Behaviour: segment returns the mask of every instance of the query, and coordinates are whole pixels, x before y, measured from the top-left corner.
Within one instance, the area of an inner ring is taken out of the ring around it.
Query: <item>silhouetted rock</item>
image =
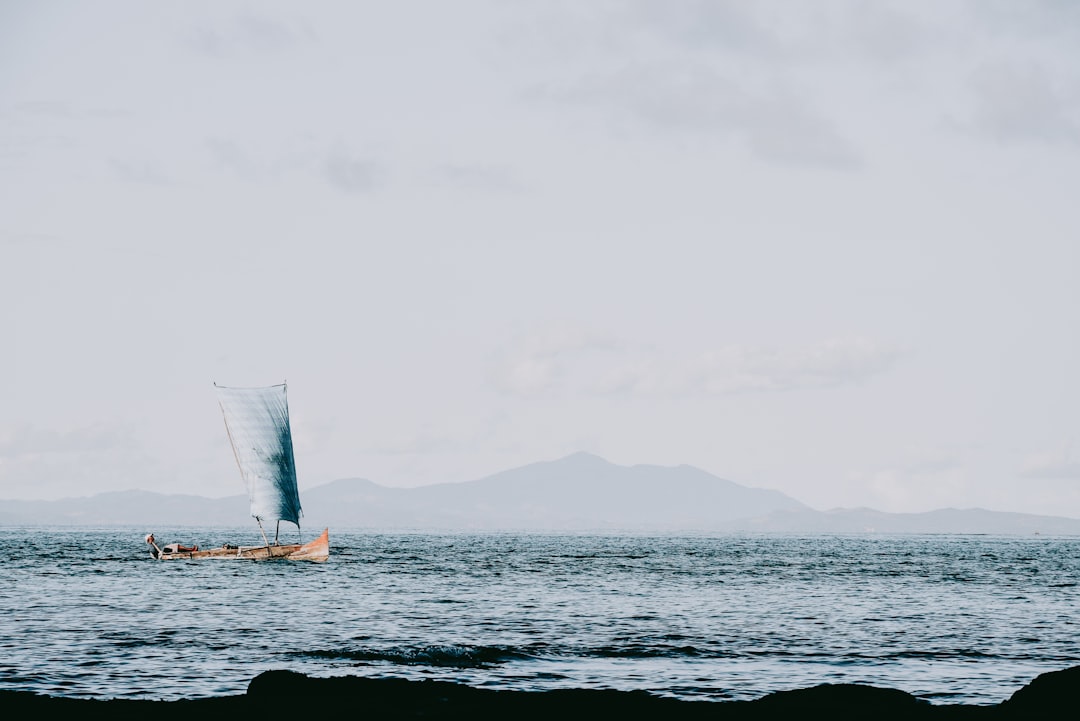
[[[252,708],[257,713],[302,712],[315,703],[356,710],[371,718],[386,719],[436,718],[441,719],[549,719],[640,718],[716,718],[708,713],[717,711],[717,704],[710,702],[690,702],[658,697],[643,691],[624,691],[573,689],[536,692],[485,689],[449,682],[431,680],[377,679],[358,677],[312,678],[291,671],[270,671],[259,675],[249,684],[248,695]]]
[[[465,719],[539,719],[565,721],[580,719],[663,719],[755,721],[761,719],[876,719],[941,719],[986,717],[986,707],[936,707],[900,690],[848,684],[831,685],[774,693],[752,702],[683,701],[655,696],[643,691],[587,690],[573,689],[538,692],[480,689],[450,682],[348,677],[314,679],[289,671],[273,671],[258,675],[249,686],[248,695],[255,713],[301,712],[315,702],[363,711],[366,716],[382,719],[436,718],[444,720]]]
[[[894,719],[922,718],[930,708],[930,704],[900,690],[855,684],[823,684],[811,688],[771,693],[751,704],[761,713],[777,716],[796,717],[800,714],[811,714],[818,718],[841,718]]]
[[[1080,665],[1063,670],[1041,674],[1028,684],[1016,692],[1000,706],[1002,711],[1011,718],[1048,718],[1062,714],[1064,719],[1076,712],[1077,699],[1080,698]]]
[[[168,701],[132,699],[89,699],[59,698],[18,691],[0,691],[0,716],[6,719],[42,719],[51,718],[70,719],[74,721],[162,721],[215,721],[219,719],[244,719],[247,705],[245,696],[232,696],[207,699]]]
[[[483,689],[445,681],[349,677],[313,678],[297,672],[280,670],[264,672],[251,681],[246,695],[184,701],[94,700],[48,697],[20,691],[0,691],[0,712],[5,718],[62,717],[86,721],[92,719],[155,721],[241,721],[249,718],[308,717],[314,712],[333,718],[362,718],[392,721],[411,719],[521,721],[563,721],[651,719],[698,721],[823,720],[827,721],[882,720],[984,721],[1070,717],[1074,699],[1080,692],[1080,666],[1041,675],[997,706],[933,705],[900,690],[853,684],[831,684],[773,693],[754,701],[684,701],[652,695],[644,691],[587,690],[519,691]]]

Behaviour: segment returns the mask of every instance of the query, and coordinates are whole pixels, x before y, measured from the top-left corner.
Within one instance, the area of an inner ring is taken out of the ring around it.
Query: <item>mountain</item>
[[[406,489],[387,488],[360,479],[340,480],[304,493],[305,516],[333,518],[336,525],[419,528],[565,530],[630,528],[647,530],[686,529],[709,529],[737,519],[781,511],[811,511],[807,506],[778,492],[744,487],[689,466],[667,467],[644,465],[626,467],[612,464],[592,454],[578,453],[556,461],[535,463],[473,481],[441,484]]]
[[[690,466],[665,467],[652,465],[618,466],[592,454],[579,453],[558,460],[527,465],[472,481],[393,489],[362,479],[341,479],[303,492],[304,527],[439,530],[492,530],[567,531],[606,530],[651,531],[745,531],[815,533],[949,533],[1080,534],[1080,520],[975,509],[945,509],[922,513],[895,514],[867,509],[838,509],[819,512],[777,491],[745,487]],[[246,526],[249,522],[248,501],[241,495],[218,499],[128,491],[55,501],[4,501],[0,509],[0,525],[132,525],[151,530],[179,526]]]
[[[83,525],[87,526],[134,525],[152,527],[184,525],[217,526],[238,526],[248,517],[249,507],[247,497],[240,495],[217,499],[182,494],[168,495],[145,491],[120,491],[103,493],[88,497],[70,498],[52,501],[5,500],[0,507],[0,525]]]

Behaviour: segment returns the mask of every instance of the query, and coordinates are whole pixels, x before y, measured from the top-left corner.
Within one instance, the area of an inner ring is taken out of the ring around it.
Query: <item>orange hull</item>
[[[212,549],[169,552],[163,551],[153,544],[157,560],[194,560],[206,558],[259,560],[275,559],[294,560],[327,561],[329,554],[328,528],[324,530],[318,538],[305,544],[283,544],[259,546],[224,546]]]

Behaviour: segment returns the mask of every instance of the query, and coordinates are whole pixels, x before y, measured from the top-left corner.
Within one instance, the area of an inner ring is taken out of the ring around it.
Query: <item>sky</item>
[[[896,512],[973,507],[1080,517],[1080,4],[1066,0],[751,1],[493,2],[79,2],[0,1],[0,499],[49,499],[131,489],[221,497],[243,492],[212,387],[287,384],[301,490],[349,476],[397,487],[470,480],[517,466],[588,450],[618,464],[692,465],[744,485],[777,489],[817,509],[865,506]]]

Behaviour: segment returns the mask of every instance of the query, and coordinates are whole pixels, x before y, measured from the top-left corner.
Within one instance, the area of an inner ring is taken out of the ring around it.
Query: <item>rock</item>
[[[903,719],[922,718],[931,712],[931,704],[903,691],[858,684],[823,684],[809,688],[771,693],[760,699],[750,703],[763,718],[777,717],[796,718],[803,714],[820,719]]]
[[[1054,716],[1064,714],[1065,718],[1076,712],[1076,706],[1080,693],[1080,665],[1066,669],[1042,674],[1015,693],[1001,705],[1002,712],[1009,717],[1021,717],[1034,718],[1038,715]]]

